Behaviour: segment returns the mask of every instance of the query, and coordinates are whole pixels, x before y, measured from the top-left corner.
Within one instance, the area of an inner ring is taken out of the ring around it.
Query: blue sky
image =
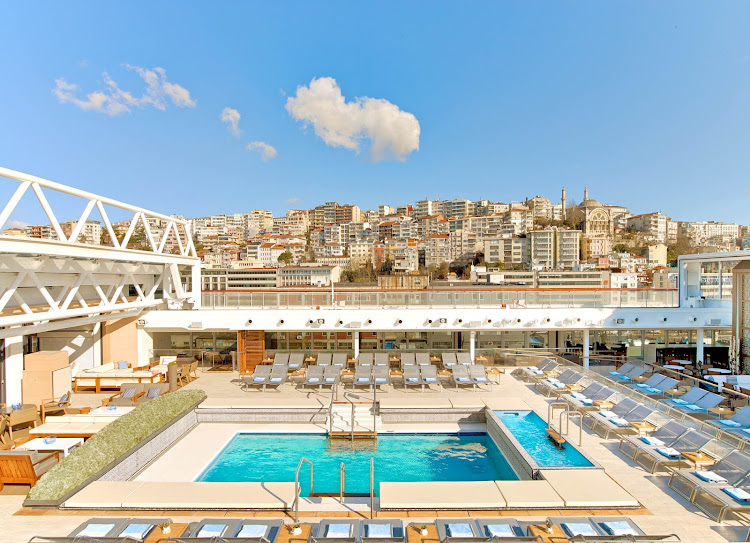
[[[194,216],[265,208],[279,213],[290,207],[308,208],[333,199],[371,209],[381,203],[400,204],[423,198],[487,198],[508,203],[539,194],[558,201],[561,186],[578,202],[586,184],[596,200],[629,206],[633,212],[661,211],[679,220],[718,220],[748,223],[750,146],[750,4],[743,2],[595,2],[556,0],[552,2],[229,2],[219,3],[153,2],[101,3],[66,2],[0,3],[3,37],[0,60],[0,164],[162,212]],[[44,222],[36,207],[27,202],[13,218],[28,222]],[[240,112],[239,135],[219,119],[225,107]],[[145,94],[145,79],[132,66],[158,77],[152,94]],[[82,207],[62,202],[61,218],[74,219]],[[108,99],[98,112],[86,95],[103,91]],[[0,196],[7,197],[12,184],[2,182]],[[153,70],[159,66],[166,72],[162,80]],[[328,87],[312,89],[313,78]],[[105,72],[117,86],[107,86]],[[339,91],[347,103],[336,101]]]

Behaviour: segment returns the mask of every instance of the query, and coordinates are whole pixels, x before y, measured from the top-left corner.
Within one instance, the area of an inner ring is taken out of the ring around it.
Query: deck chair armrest
[[[143,392],[136,394],[132,397],[132,401],[134,402],[138,399],[146,394],[146,392]]]
[[[59,462],[59,458],[60,452],[58,451],[49,454],[40,458],[36,462],[32,463],[32,465],[36,465],[40,463],[53,457],[55,457]]]
[[[40,400],[39,403],[43,405],[49,403],[59,403],[61,399],[57,398],[46,398]]]

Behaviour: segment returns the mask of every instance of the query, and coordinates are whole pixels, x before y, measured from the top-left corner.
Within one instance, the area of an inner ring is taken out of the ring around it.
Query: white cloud
[[[334,147],[342,147],[359,152],[362,140],[370,140],[372,157],[376,161],[390,158],[401,161],[405,160],[408,154],[419,149],[420,125],[414,114],[403,111],[397,106],[384,99],[361,97],[347,103],[336,81],[330,77],[313,78],[309,86],[298,86],[295,96],[287,98],[286,109],[295,120],[302,121],[313,125],[316,134],[327,144]]]
[[[23,229],[27,228],[31,224],[24,221],[18,220],[8,220],[6,224],[7,229],[8,228],[12,228]]]
[[[277,157],[277,150],[272,146],[264,142],[259,141],[255,141],[248,144],[246,148],[252,151],[258,151],[261,153],[261,157],[263,161],[268,161]]]
[[[98,90],[86,95],[85,99],[78,98],[79,85],[68,83],[64,78],[55,79],[56,86],[52,91],[60,103],[71,103],[84,110],[102,113],[113,116],[128,112],[135,108],[142,109],[146,107],[153,107],[160,110],[165,110],[169,99],[176,107],[195,107],[198,103],[191,98],[188,90],[177,84],[168,82],[165,69],[159,67],[148,69],[125,64],[125,68],[136,72],[146,84],[146,89],[141,96],[135,96],[130,92],[122,90],[117,82],[113,80],[107,72],[102,73],[105,90]]]
[[[222,122],[228,124],[228,128],[233,135],[238,136],[240,135],[241,131],[239,128],[239,123],[241,116],[239,111],[235,109],[229,107],[225,107],[221,113],[220,118]]]
[[[292,205],[300,202],[301,200],[301,198],[297,197],[292,197],[286,200],[287,204]]]

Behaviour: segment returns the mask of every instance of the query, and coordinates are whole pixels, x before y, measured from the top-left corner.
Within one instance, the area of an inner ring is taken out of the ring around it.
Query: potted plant
[[[160,525],[161,530],[162,534],[169,534],[171,531],[171,525],[170,521],[166,521]]]
[[[302,531],[302,529],[300,523],[296,523],[292,525],[290,530],[292,535],[301,535]]]
[[[421,536],[426,536],[428,535],[427,526],[423,524],[424,525],[420,525],[418,529]]]
[[[552,523],[549,518],[545,521],[545,525],[546,531],[547,533],[551,533],[553,532]]]

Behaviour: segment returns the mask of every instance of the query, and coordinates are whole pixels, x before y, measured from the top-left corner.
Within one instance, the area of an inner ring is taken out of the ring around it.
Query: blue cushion
[[[115,527],[115,524],[111,523],[103,524],[90,524],[85,527],[82,531],[78,532],[77,536],[98,537],[103,537]]]
[[[722,488],[723,491],[737,501],[743,503],[750,503],[750,493],[746,492],[745,490],[732,487],[728,487],[726,488]]]
[[[364,525],[364,537],[377,538],[388,538],[392,537],[391,530],[391,525],[389,524],[368,523]]]
[[[195,536],[200,537],[204,537],[221,536],[228,525],[225,524],[204,524]]]
[[[116,361],[117,369],[128,369],[128,362],[126,361],[118,361],[117,363]]]
[[[259,538],[265,536],[267,525],[244,524],[236,536],[236,537]]]
[[[564,523],[561,525],[563,529],[568,535],[572,537],[577,535],[592,536],[600,535],[595,528],[588,523]]]
[[[656,449],[661,455],[662,455],[669,458],[678,458],[680,454],[677,450],[671,447],[660,447]]]
[[[155,525],[150,524],[138,523],[128,524],[128,526],[116,537],[129,537],[141,540],[145,538],[154,526]]]
[[[720,420],[719,423],[720,424],[731,427],[736,427],[741,426],[741,424],[731,420]]]
[[[351,537],[352,524],[328,524],[325,531],[324,537],[333,538],[337,537],[340,538],[347,538]]]
[[[622,535],[639,535],[637,531],[633,529],[631,525],[626,521],[610,521],[606,522],[602,522],[601,524],[606,532],[611,535],[619,536]]]
[[[699,478],[704,481],[714,483],[728,483],[727,479],[710,471],[697,470],[693,473]]]
[[[452,523],[446,525],[446,532],[448,536],[455,537],[473,537],[474,535],[470,525],[466,523]]]
[[[512,537],[517,535],[510,524],[489,524],[485,526],[486,537]]]

